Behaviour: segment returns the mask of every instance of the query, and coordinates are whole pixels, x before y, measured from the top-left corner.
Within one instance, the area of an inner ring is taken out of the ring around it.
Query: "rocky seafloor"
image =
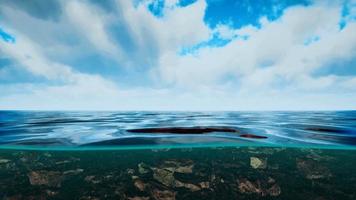
[[[4,150],[0,150],[0,199],[8,200],[25,199],[76,199],[83,200],[106,199],[120,199],[143,200],[154,199],[158,200],[191,199],[298,199],[309,200],[356,199],[356,152],[351,150],[333,150],[286,148],[251,148],[245,147],[235,148],[223,148],[166,149],[154,150],[54,151]]]

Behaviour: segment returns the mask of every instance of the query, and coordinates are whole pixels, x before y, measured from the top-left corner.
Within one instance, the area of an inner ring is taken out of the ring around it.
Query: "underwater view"
[[[140,200],[153,199],[159,200],[186,199],[302,199],[308,200],[356,199],[356,115],[356,111],[330,112],[68,112],[0,111],[0,195],[2,199],[124,199]]]

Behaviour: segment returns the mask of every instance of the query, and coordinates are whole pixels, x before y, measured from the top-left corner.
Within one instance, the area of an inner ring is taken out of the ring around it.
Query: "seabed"
[[[0,198],[8,200],[23,199],[79,199],[83,200],[110,199],[124,199],[139,200],[154,199],[158,200],[187,199],[298,199],[309,200],[356,199],[356,155],[354,150],[278,147],[200,147],[191,148],[162,148],[112,149],[108,148],[98,149],[82,149],[78,151],[71,149],[42,149],[41,151],[32,149],[0,149]]]

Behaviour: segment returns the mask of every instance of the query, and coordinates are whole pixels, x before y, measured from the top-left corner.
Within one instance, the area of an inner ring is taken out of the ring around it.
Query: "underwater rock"
[[[5,164],[11,161],[7,159],[0,159],[0,164]]]
[[[141,174],[145,174],[149,172],[149,166],[144,163],[142,163],[142,162],[138,164],[138,172]]]
[[[210,179],[211,182],[214,182],[216,179],[216,175],[215,174],[211,174]]]
[[[45,191],[47,195],[51,197],[57,195],[58,193],[58,191],[47,190]]]
[[[153,173],[154,171],[153,177],[155,180],[161,183],[166,186],[171,187],[183,187],[188,189],[192,191],[197,191],[202,189],[198,186],[190,183],[185,183],[175,179],[174,175],[174,171],[166,170],[168,169],[163,169],[153,168]]]
[[[267,190],[267,193],[271,196],[279,196],[281,193],[281,189],[279,185],[275,184]]]
[[[144,182],[139,179],[135,179],[134,182],[134,186],[141,191],[144,191],[145,190],[146,184]]]
[[[0,169],[11,170],[15,170],[15,163],[11,162],[11,160],[5,159],[0,159]]]
[[[198,186],[190,183],[183,183],[183,187],[188,188],[186,189],[190,189],[188,190],[195,192],[193,191],[198,191],[202,189]]]
[[[250,157],[250,166],[255,169],[265,169],[267,166],[267,159],[263,159],[255,157]]]
[[[136,196],[134,197],[128,197],[128,200],[148,200],[151,198],[147,197],[142,197]]]
[[[68,160],[64,160],[62,161],[58,161],[54,164],[59,165],[68,163],[72,162]]]
[[[272,185],[267,182],[269,181],[264,181],[258,180],[254,182],[251,181],[244,178],[245,179],[242,179],[238,180],[238,188],[241,193],[250,194],[256,194],[260,196],[268,196],[266,195],[273,196],[279,196],[281,193],[281,189],[279,185],[275,183]]]
[[[101,182],[100,180],[96,179],[96,177],[94,176],[86,176],[84,180],[87,182],[94,183],[92,184],[97,184]]]
[[[43,156],[48,157],[52,157],[52,154],[51,154],[47,152],[43,153]]]
[[[201,189],[206,189],[210,188],[210,183],[206,181],[207,182],[200,182],[199,185]]]
[[[332,175],[329,169],[324,166],[320,165],[320,163],[312,160],[308,160],[298,159],[297,157],[296,163],[297,161],[297,166],[298,170],[304,174],[307,179],[311,179],[311,180],[315,179],[319,179],[328,178],[332,176]]]
[[[20,161],[25,163],[28,162],[28,158],[24,157],[23,157],[19,159]]]
[[[101,180],[97,180],[95,176],[91,175],[92,176],[87,176],[83,179],[87,182],[91,182],[89,183],[97,184],[101,182]]]
[[[173,175],[173,172],[165,169],[153,168],[153,173],[154,171],[153,178],[156,180],[166,186],[175,186],[175,179]]]
[[[101,200],[97,197],[91,196],[84,196],[79,199],[81,200]]]
[[[3,200],[21,200],[25,198],[20,194],[17,194],[17,195],[6,197],[7,196],[3,197]]]
[[[174,160],[166,160],[162,166],[160,167],[162,168],[172,172],[185,173],[192,173],[193,168],[194,166],[193,161],[189,160],[178,161]]]
[[[129,169],[131,168],[127,169],[126,173],[127,171],[127,174],[132,175],[136,172],[135,171],[134,169]]]
[[[274,180],[276,179],[271,178],[273,177],[268,177],[268,178],[267,182],[272,184],[273,183],[277,182]]]
[[[194,192],[194,191],[198,191],[202,189],[198,186],[190,183],[184,183],[180,181],[176,180],[174,184],[175,187],[183,187],[188,189]]]
[[[176,198],[176,192],[174,192],[167,190],[163,190],[163,191],[155,189],[154,191],[153,189],[152,197],[153,195],[154,199],[159,200],[175,200]]]
[[[251,193],[255,193],[257,194],[262,193],[261,189],[258,187],[260,186],[253,183],[246,179],[241,179],[243,180],[239,180],[239,182],[238,186],[239,190],[241,193],[245,193],[249,194]]]
[[[72,170],[68,170],[63,172],[63,175],[76,175],[81,173],[85,170],[79,168],[78,169]]]
[[[44,170],[40,171],[33,171],[27,174],[31,185],[44,185],[52,187],[60,187],[63,180],[63,177],[60,172],[54,171],[46,171]]]

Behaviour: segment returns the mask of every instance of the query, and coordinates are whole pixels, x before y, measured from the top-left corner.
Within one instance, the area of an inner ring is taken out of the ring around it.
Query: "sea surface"
[[[143,148],[213,146],[266,146],[289,147],[308,147],[331,148],[352,149],[356,148],[356,111],[330,112],[48,112],[0,111],[0,148],[48,148],[52,149],[109,148]]]
[[[138,200],[213,199],[229,199],[334,200],[356,200],[356,111],[322,112],[74,112],[0,111],[0,200],[75,199],[83,200],[118,199]]]

